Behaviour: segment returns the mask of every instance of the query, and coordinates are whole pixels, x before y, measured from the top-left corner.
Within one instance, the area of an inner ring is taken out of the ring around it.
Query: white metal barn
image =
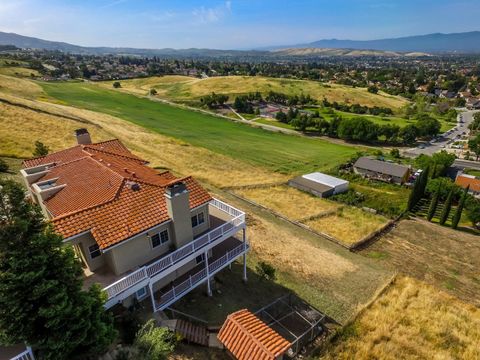
[[[289,185],[303,191],[309,192],[317,196],[322,197],[326,197],[341,193],[347,191],[349,187],[349,183],[348,181],[318,172],[312,173],[300,176],[289,181]]]

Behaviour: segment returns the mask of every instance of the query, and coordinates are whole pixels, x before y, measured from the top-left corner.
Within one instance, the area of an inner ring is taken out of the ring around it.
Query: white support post
[[[246,244],[247,246],[246,239],[246,230],[247,229],[243,228],[243,244],[244,248],[243,263],[243,281],[246,282],[247,282],[247,274],[246,257]]]
[[[155,301],[154,296],[152,285],[151,281],[150,283],[149,281],[149,286],[151,301],[152,301],[153,313],[157,312],[156,311]]]
[[[210,281],[209,267],[208,258],[208,250],[204,253],[206,269],[207,279],[207,294],[210,298],[212,295],[212,293]]]

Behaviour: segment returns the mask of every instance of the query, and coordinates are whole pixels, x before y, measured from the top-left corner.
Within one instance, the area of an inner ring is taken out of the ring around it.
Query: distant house
[[[322,198],[328,197],[337,194],[347,191],[349,186],[349,182],[345,180],[341,179],[328,175],[318,172],[309,174],[303,175],[290,180],[288,183],[291,186],[303,191],[305,191]]]
[[[367,157],[360,157],[355,163],[353,167],[354,168],[354,172],[364,177],[387,182],[399,184],[403,184],[407,181],[410,174],[410,168],[406,166],[379,160]]]
[[[480,195],[480,178],[476,178],[475,176],[466,174],[461,174],[456,177],[455,183],[459,186],[463,188],[467,188],[468,185],[469,187],[469,193],[473,195]]]

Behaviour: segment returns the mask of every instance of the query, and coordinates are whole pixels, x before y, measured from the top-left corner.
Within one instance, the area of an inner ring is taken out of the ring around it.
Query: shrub
[[[151,319],[146,323],[144,324],[138,332],[135,342],[135,345],[142,359],[149,360],[166,360],[168,357],[174,350],[178,341],[176,334],[164,327],[156,327],[155,320]]]
[[[9,168],[8,164],[2,159],[0,159],[0,172],[4,173],[8,172]]]
[[[157,95],[157,90],[153,88],[152,89],[151,88],[149,92],[150,94],[151,95]]]
[[[46,145],[41,142],[37,140],[34,145],[35,145],[35,150],[34,148],[33,156],[38,157],[45,156],[49,153],[49,149]]]
[[[394,148],[390,151],[390,155],[395,158],[400,158],[400,153],[399,149],[395,148]]]
[[[256,270],[260,276],[264,279],[274,281],[276,278],[276,272],[275,268],[271,265],[267,263],[262,261],[256,266]]]
[[[365,199],[364,195],[352,189],[350,189],[346,192],[341,194],[334,195],[331,199],[347,204],[347,205],[356,206],[360,205]]]
[[[116,88],[120,88],[121,86],[120,82],[116,81],[113,83],[113,87]]]

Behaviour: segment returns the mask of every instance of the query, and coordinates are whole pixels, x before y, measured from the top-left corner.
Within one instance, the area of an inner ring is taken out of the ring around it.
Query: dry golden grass
[[[199,98],[213,92],[233,95],[259,91],[263,93],[274,91],[290,94],[308,94],[319,100],[326,98],[332,102],[356,103],[369,106],[384,106],[396,109],[400,108],[408,102],[404,99],[383,93],[377,94],[371,94],[364,88],[355,88],[337,84],[326,84],[315,81],[271,78],[257,76],[253,77],[243,76],[223,76],[200,79],[183,76],[164,76],[122,81],[122,90],[146,95],[151,88],[155,88],[160,96],[173,100],[185,101]],[[112,82],[98,83],[106,88],[112,88]]]
[[[10,95],[14,95],[30,99],[35,99],[45,95],[42,88],[35,83],[26,79],[4,75],[0,74],[0,92],[5,93]]]
[[[74,145],[73,129],[80,127],[86,127],[91,130],[94,141],[99,141],[111,138],[120,138],[133,152],[151,162],[152,166],[171,169],[180,175],[190,175],[219,187],[238,185],[243,185],[287,181],[286,177],[201,148],[193,146],[159,134],[112,116],[94,112],[61,105],[28,100],[0,93],[1,98],[55,114],[78,118],[79,122],[61,117],[41,114],[34,111],[7,105],[2,106],[2,115],[0,119],[0,154],[11,156],[24,157],[31,156],[34,141],[38,139],[42,141],[54,151]]]
[[[370,259],[359,256],[339,246],[328,240],[320,238],[293,225],[288,225],[274,217],[261,217],[251,214],[247,219],[247,234],[251,249],[248,259],[249,267],[253,267],[260,261],[266,262],[276,268],[278,277],[277,283],[289,288],[311,304],[341,323],[346,321],[357,313],[359,307],[369,301],[374,293],[388,281],[392,273],[380,267],[372,266]]]
[[[353,244],[361,240],[366,236],[386,224],[388,220],[382,216],[369,213],[353,207],[344,207],[338,211],[335,215],[331,215],[305,222],[306,225],[315,230],[332,236],[346,244],[349,245]]]
[[[443,359],[480,359],[480,310],[417,280],[410,278],[400,278],[381,296],[369,308],[365,310],[353,324],[347,328],[322,358],[327,359]]]
[[[35,76],[39,76],[40,74],[37,70],[25,68],[23,67],[10,67],[12,66],[2,67],[0,65],[0,74],[11,76],[24,77],[29,77],[33,74]]]
[[[280,185],[278,186],[256,188],[238,189],[234,191],[236,194],[269,208],[293,220],[298,220],[334,210],[340,207],[337,203],[316,197],[286,185]]]
[[[95,126],[57,116],[45,114],[30,110],[10,105],[0,102],[0,154],[4,156],[21,157],[31,157],[34,149],[34,143],[37,139],[45,144],[53,151],[63,149],[74,144],[73,132],[80,127],[84,127],[88,128],[94,138],[99,141],[111,138],[109,134]]]

